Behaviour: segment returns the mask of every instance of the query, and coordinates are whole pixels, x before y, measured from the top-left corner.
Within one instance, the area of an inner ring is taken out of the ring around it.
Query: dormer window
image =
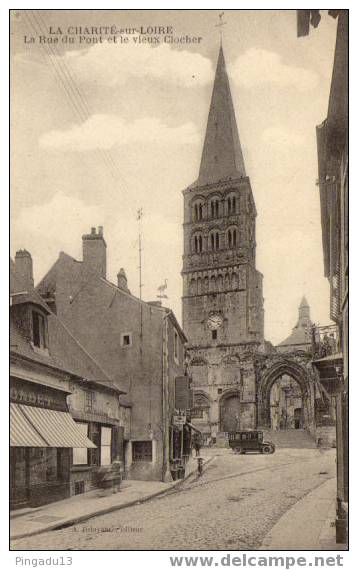
[[[47,338],[47,324],[46,317],[38,311],[32,310],[32,338],[34,346],[39,348],[46,349],[48,345]]]

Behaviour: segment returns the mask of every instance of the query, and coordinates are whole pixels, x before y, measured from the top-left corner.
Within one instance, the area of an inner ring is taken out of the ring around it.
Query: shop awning
[[[201,434],[203,432],[200,430],[191,423],[187,422],[186,425],[187,425],[192,429],[197,432]]]
[[[95,444],[84,435],[71,416],[68,412],[64,412],[35,407],[27,406],[20,404],[19,407],[25,417],[46,442],[48,447],[63,448],[96,448]]]
[[[22,412],[19,405],[11,402],[10,407],[10,447],[47,447],[47,443],[31,425]]]

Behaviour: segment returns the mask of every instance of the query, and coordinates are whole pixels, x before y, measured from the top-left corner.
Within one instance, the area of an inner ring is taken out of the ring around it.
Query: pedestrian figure
[[[200,456],[201,442],[199,437],[197,435],[194,440],[194,446],[196,453],[196,457]]]
[[[116,493],[120,491],[120,486],[122,478],[123,464],[123,462],[119,459],[118,455],[113,461],[111,465],[112,479],[112,493]]]
[[[203,458],[200,457],[197,459],[198,463],[198,476],[200,477],[202,475],[203,471]]]

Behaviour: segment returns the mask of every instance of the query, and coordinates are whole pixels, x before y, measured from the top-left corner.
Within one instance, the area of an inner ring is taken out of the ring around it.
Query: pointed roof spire
[[[311,326],[310,313],[310,307],[307,300],[305,296],[303,296],[301,302],[299,306],[299,317],[298,322],[296,326],[298,327],[307,326]]]
[[[305,307],[309,307],[309,305],[307,300],[305,296],[303,296],[300,304],[300,308]]]
[[[311,329],[312,323],[310,317],[310,308],[308,304],[307,300],[305,296],[303,296],[298,310],[299,314],[298,320],[296,326],[292,330],[291,335],[278,345],[280,347],[287,346],[285,347],[294,346],[297,348],[301,345],[303,346],[304,345],[310,346],[311,340]]]
[[[240,176],[246,176],[243,156],[239,138],[235,114],[225,62],[222,43],[220,47],[210,107],[205,138],[200,167],[198,182],[200,184],[207,184],[230,178],[236,178]]]

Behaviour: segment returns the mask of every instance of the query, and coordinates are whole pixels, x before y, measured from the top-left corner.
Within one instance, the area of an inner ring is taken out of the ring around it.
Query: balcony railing
[[[312,356],[312,360],[317,360],[340,352],[339,337],[339,330],[337,325],[330,325],[322,326],[312,325],[311,330]]]

